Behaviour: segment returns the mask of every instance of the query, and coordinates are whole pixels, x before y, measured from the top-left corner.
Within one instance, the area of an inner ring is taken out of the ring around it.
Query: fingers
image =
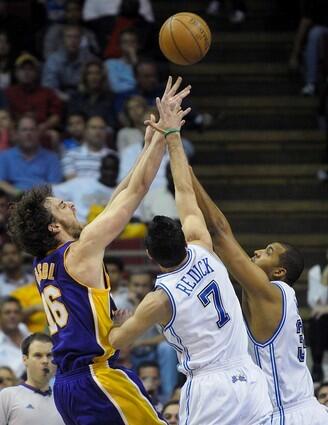
[[[151,127],[157,131],[161,132],[159,133],[164,133],[164,130],[161,128],[160,128],[158,124],[152,121],[148,120],[147,120],[143,123],[146,125]]]
[[[170,76],[169,75],[168,79],[162,99],[166,97],[171,89],[172,85],[172,77]]]
[[[178,116],[182,118],[186,116],[186,115],[190,113],[191,109],[191,107],[187,108],[186,110],[182,110],[178,112]]]
[[[175,95],[170,99],[169,100],[174,102],[178,102],[181,103],[183,99],[189,95],[191,90],[191,85],[189,85],[182,90],[182,91]]]
[[[164,113],[163,107],[161,102],[158,96],[156,99],[156,104],[160,117],[163,117]]]
[[[173,86],[170,90],[168,94],[168,97],[171,97],[175,95],[177,91],[181,84],[182,80],[183,79],[179,76],[175,82]]]

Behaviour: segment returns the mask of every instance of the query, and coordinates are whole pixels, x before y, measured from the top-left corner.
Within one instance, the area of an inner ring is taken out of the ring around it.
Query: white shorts
[[[271,424],[272,407],[268,393],[268,386],[263,372],[251,360],[246,360],[246,362],[223,369],[216,368],[196,371],[192,377],[188,377],[186,382],[183,387],[181,393],[179,417],[180,415],[179,425],[267,425]]]
[[[283,414],[277,413],[279,412],[274,412],[272,421],[272,425],[282,425],[280,424],[289,425],[328,425],[328,413],[325,407],[321,405],[314,397],[310,399],[302,402],[296,403],[289,407],[285,408]]]

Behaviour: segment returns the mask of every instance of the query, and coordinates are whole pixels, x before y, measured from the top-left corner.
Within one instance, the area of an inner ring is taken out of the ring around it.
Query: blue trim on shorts
[[[272,374],[274,381],[275,390],[275,394],[277,402],[277,406],[279,410],[280,414],[280,425],[285,425],[285,416],[283,407],[281,399],[279,384],[277,369],[275,358],[274,349],[273,343],[272,345],[271,343],[269,347],[270,351],[270,357],[272,369]]]
[[[279,334],[284,324],[286,319],[287,305],[285,290],[283,288],[278,282],[269,282],[277,286],[281,290],[282,294],[282,316],[278,326],[273,335],[266,341],[262,343],[257,341],[253,335],[249,327],[249,326],[245,316],[244,318],[248,335],[253,344],[263,348],[273,343],[276,338]]]

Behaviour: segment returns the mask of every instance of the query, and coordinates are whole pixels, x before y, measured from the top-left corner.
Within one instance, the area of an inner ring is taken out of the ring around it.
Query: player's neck
[[[186,255],[184,259],[180,263],[173,267],[167,268],[160,266],[161,271],[165,273],[169,273],[174,271],[178,269],[184,265],[187,261],[188,260],[188,256]]]

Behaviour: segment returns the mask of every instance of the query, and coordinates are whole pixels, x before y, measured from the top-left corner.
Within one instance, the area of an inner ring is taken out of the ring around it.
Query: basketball
[[[206,22],[199,16],[193,13],[186,12],[182,12],[174,15],[167,19],[162,26],[159,35],[159,43],[161,51],[168,60],[179,65],[191,65],[197,63],[205,56],[209,49],[211,42],[211,32]]]

